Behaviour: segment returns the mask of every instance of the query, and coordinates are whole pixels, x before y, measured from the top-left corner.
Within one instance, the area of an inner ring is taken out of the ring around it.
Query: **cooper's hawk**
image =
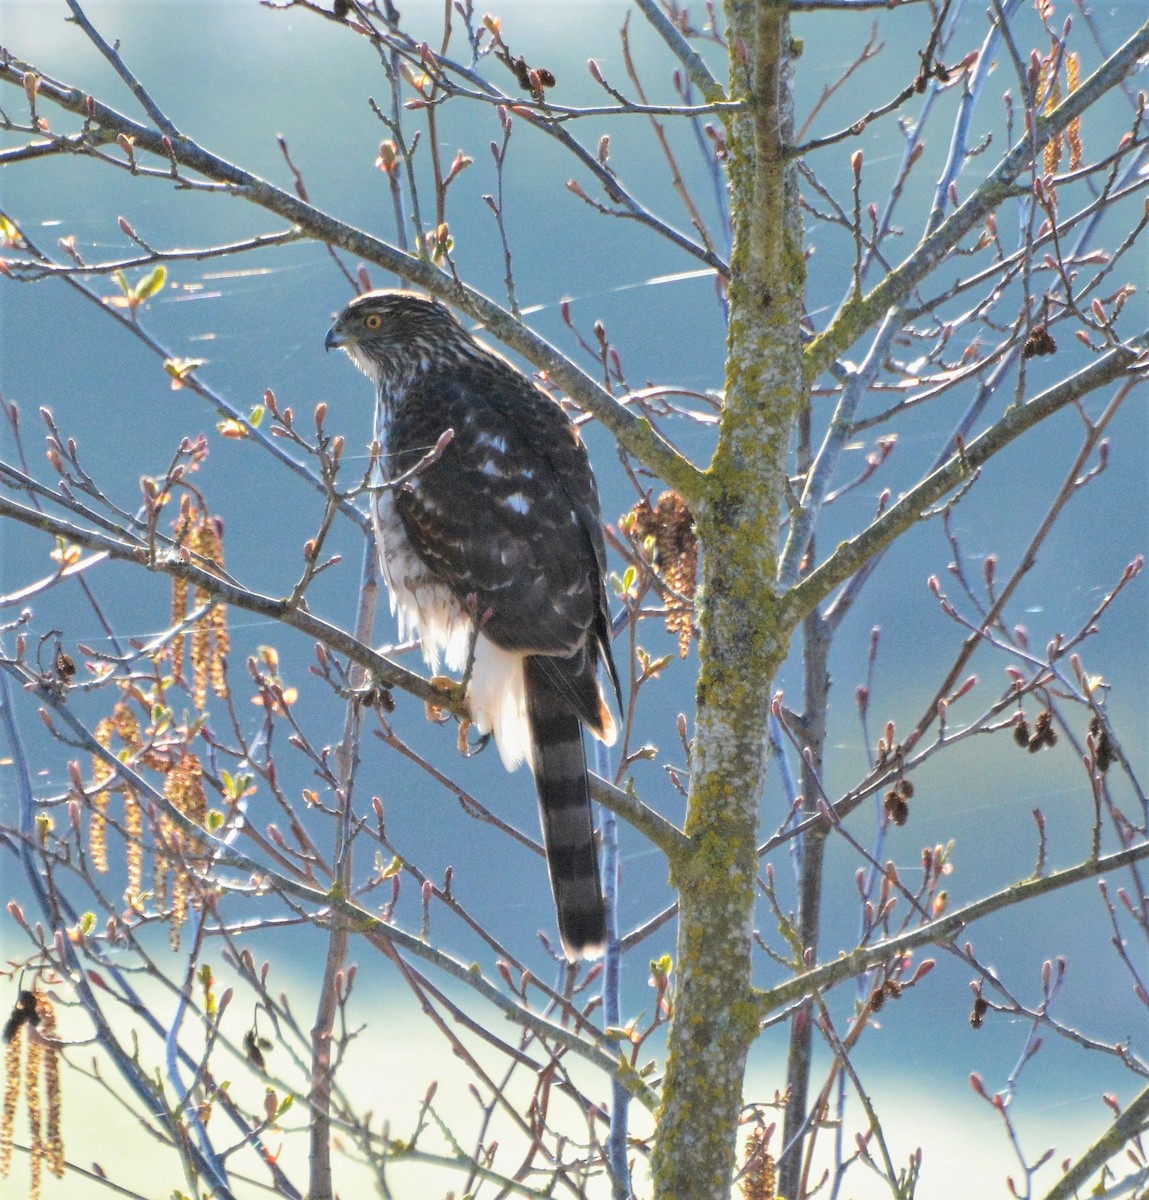
[[[418,633],[429,667],[463,671],[474,646],[467,698],[472,719],[481,733],[492,733],[508,770],[526,760],[535,775],[543,836],[563,949],[570,960],[600,953],[606,935],[581,723],[609,745],[617,728],[598,681],[598,664],[606,662],[621,709],[621,693],[610,647],[605,554],[597,489],[583,442],[560,406],[506,360],[471,337],[440,302],[396,290],[361,295],[347,306],[326,335],[326,348],[341,347],[376,386],[375,436],[380,446],[383,481],[401,481],[374,491],[373,509],[384,574],[402,633]],[[413,471],[449,428],[454,433],[441,456]]]

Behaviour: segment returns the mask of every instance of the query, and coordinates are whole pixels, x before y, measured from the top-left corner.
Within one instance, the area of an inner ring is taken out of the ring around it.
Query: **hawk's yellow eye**
[[[377,331],[383,325],[383,319],[378,313],[370,313],[364,319],[364,324],[366,328],[372,331]]]

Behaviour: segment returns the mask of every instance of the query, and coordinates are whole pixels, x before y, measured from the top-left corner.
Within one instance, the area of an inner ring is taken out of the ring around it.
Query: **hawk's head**
[[[326,336],[325,349],[343,348],[355,364],[377,384],[384,379],[428,368],[473,352],[475,343],[442,303],[436,300],[406,291],[378,290],[359,295],[339,314]]]

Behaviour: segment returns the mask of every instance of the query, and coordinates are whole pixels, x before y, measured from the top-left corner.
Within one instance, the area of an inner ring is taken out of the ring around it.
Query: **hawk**
[[[492,733],[508,771],[526,761],[535,775],[542,831],[562,946],[569,961],[598,955],[605,941],[605,919],[581,725],[610,745],[617,728],[599,682],[599,666],[605,662],[621,712],[621,688],[611,652],[605,551],[596,483],[580,435],[559,404],[501,356],[473,338],[440,302],[404,291],[374,291],[356,297],[340,314],[327,334],[325,348],[341,347],[376,386],[375,427],[381,478],[371,501],[382,570],[402,635],[418,634],[429,669],[460,671],[473,662],[466,695],[471,718],[481,734]],[[448,429],[454,433],[438,457],[427,457]]]

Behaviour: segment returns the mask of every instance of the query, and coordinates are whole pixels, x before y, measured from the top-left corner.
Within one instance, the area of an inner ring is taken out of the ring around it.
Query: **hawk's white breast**
[[[459,677],[465,671],[475,622],[443,582],[433,575],[411,546],[393,500],[393,492],[384,485],[388,450],[388,426],[386,405],[376,403],[375,438],[382,452],[371,479],[373,487],[371,507],[382,571],[389,593],[392,612],[397,616],[401,638],[419,637],[424,659],[432,673],[439,673],[441,666]],[[522,653],[503,650],[480,632],[475,641],[475,656],[467,696],[472,720],[481,734],[492,733],[506,768],[513,771],[523,761],[534,766],[527,718]],[[418,489],[418,475],[408,483]]]

